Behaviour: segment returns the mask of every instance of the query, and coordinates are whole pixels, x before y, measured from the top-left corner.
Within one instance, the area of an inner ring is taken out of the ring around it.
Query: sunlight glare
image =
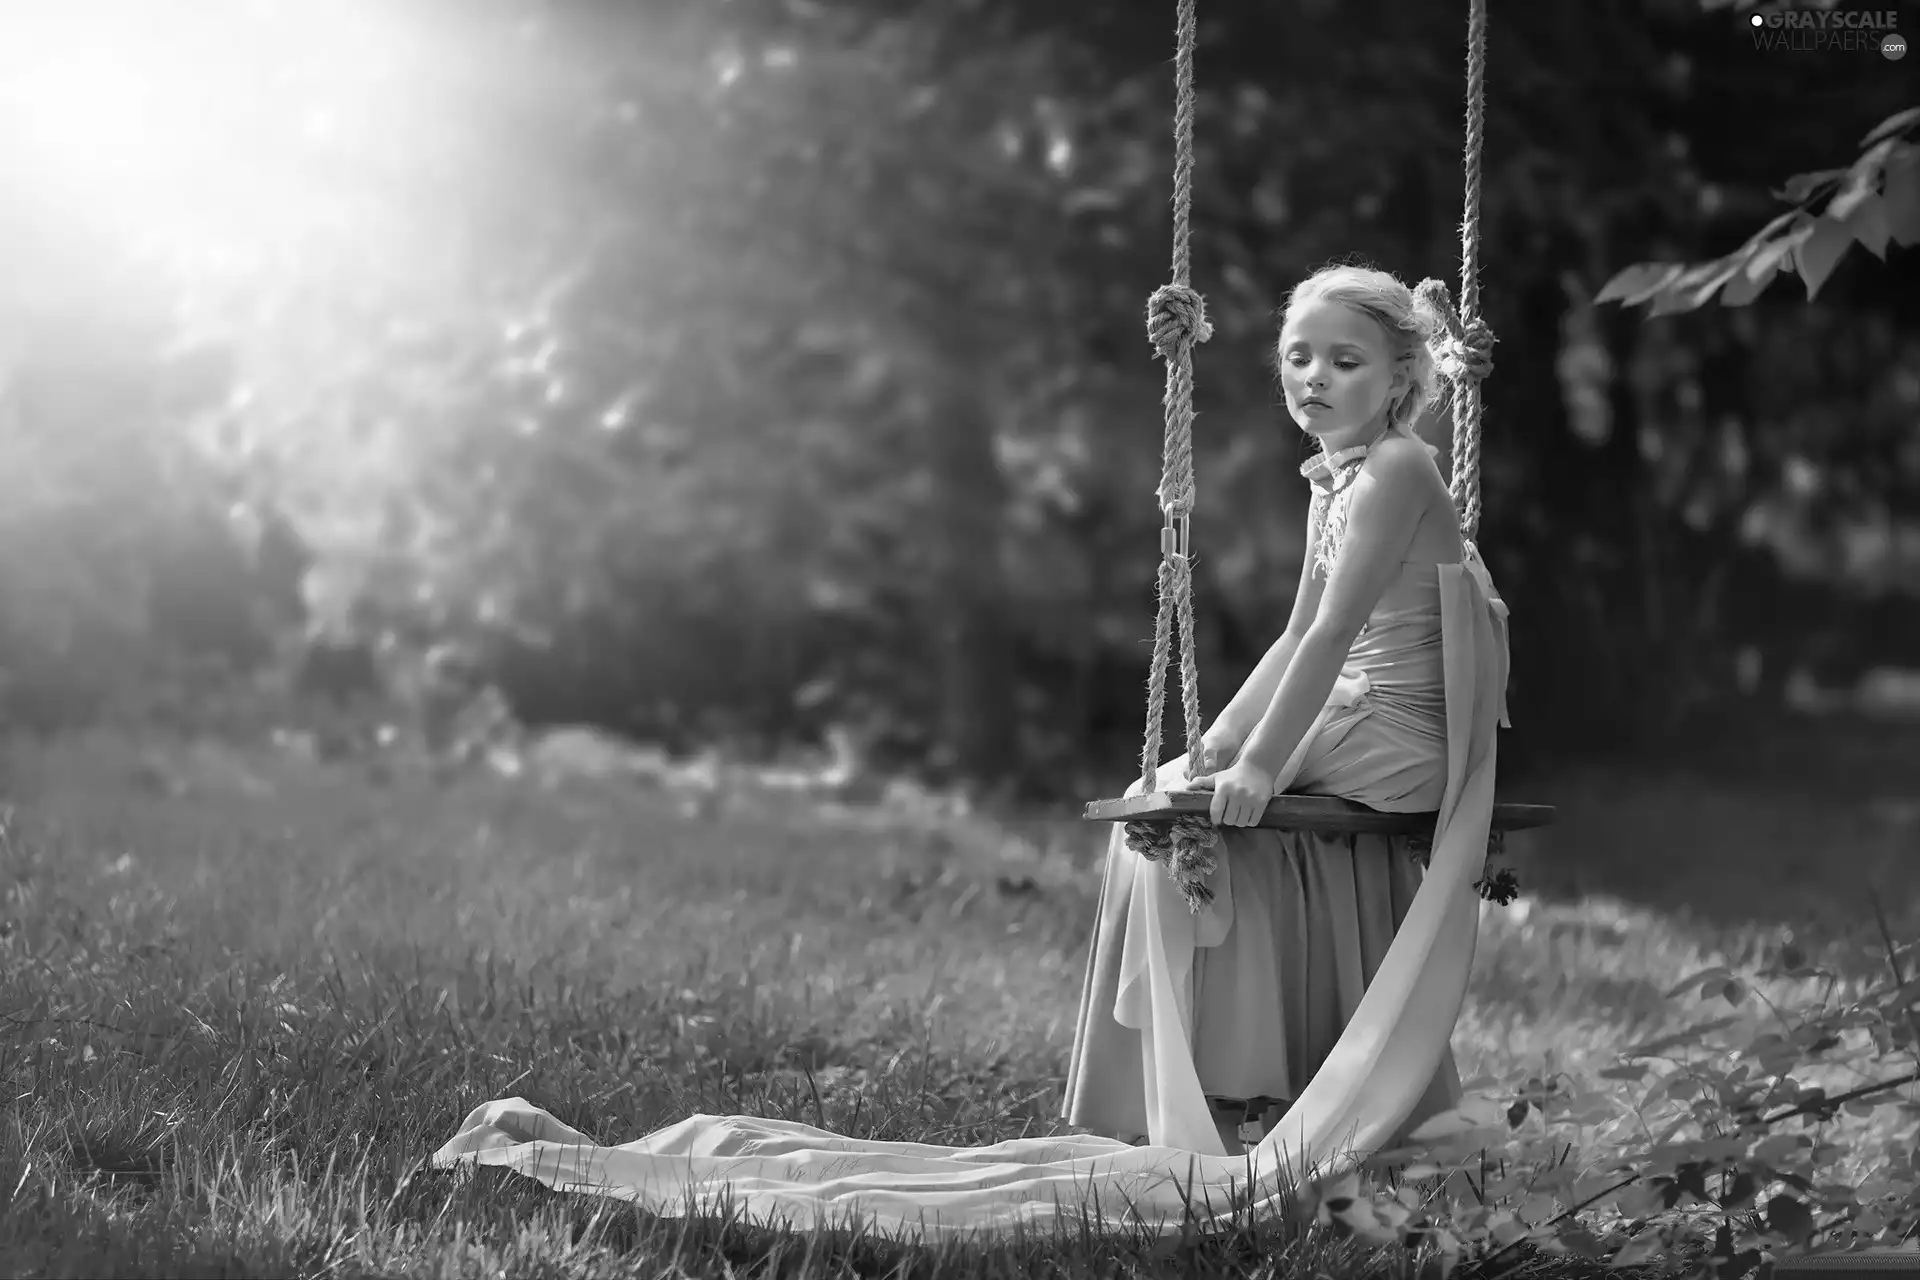
[[[0,157],[15,195],[54,216],[77,219],[117,238],[180,251],[261,249],[299,233],[355,197],[350,178],[370,148],[391,147],[417,105],[404,90],[417,84],[396,10],[354,0],[315,6],[248,0],[194,0],[188,5],[134,0],[0,5]]]

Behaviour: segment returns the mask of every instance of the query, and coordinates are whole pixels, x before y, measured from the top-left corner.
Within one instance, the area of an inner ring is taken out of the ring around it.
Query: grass
[[[1158,1275],[1173,1260],[1131,1240],[1033,1242],[938,1250],[666,1220],[494,1174],[430,1170],[422,1163],[477,1102],[517,1093],[603,1140],[625,1141],[696,1111],[780,1115],[867,1137],[971,1144],[1064,1131],[1055,1119],[1096,884],[1096,833],[1073,821],[1007,827],[926,812],[817,809],[744,793],[710,802],[591,783],[549,790],[495,779],[369,781],[364,771],[102,735],[15,751],[6,776],[15,805],[0,853],[0,1197],[0,1273],[25,1276],[542,1276],[940,1274]],[[1805,800],[1692,794],[1591,774],[1557,786],[1562,844],[1520,850],[1525,909],[1490,911],[1456,1048],[1466,1075],[1532,1065],[1584,1076],[1609,1065],[1626,1040],[1685,1024],[1661,993],[1685,969],[1765,955],[1791,923],[1803,942],[1864,969],[1832,855],[1848,848],[1876,861],[1894,839],[1857,812],[1811,816]],[[1389,1273],[1329,1234],[1277,1222],[1184,1260],[1205,1272],[1266,1276]],[[1806,882],[1783,896],[1767,886],[1817,830],[1844,832]]]

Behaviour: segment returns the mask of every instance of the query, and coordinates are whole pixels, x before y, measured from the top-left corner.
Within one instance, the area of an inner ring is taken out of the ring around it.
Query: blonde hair
[[[1444,322],[1429,300],[1386,271],[1354,265],[1337,265],[1322,268],[1294,287],[1282,315],[1282,327],[1299,308],[1317,301],[1339,302],[1355,308],[1375,319],[1386,333],[1397,369],[1404,364],[1408,387],[1388,409],[1388,424],[1395,429],[1408,429],[1439,396],[1444,382],[1436,362],[1435,346],[1448,335]]]

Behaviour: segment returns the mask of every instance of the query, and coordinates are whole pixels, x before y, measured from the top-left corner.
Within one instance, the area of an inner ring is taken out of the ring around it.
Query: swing
[[[1194,499],[1192,448],[1192,348],[1212,336],[1201,295],[1191,287],[1189,242],[1194,119],[1193,58],[1196,36],[1195,0],[1178,0],[1172,282],[1155,291],[1148,306],[1148,337],[1167,364],[1164,435],[1158,604],[1139,795],[1089,801],[1085,819],[1127,823],[1130,845],[1147,856],[1163,856],[1180,846],[1211,842],[1211,793],[1156,788],[1168,670],[1176,621],[1188,754],[1197,753],[1202,737],[1193,631],[1190,520]],[[1480,303],[1477,267],[1486,54],[1486,0],[1470,0],[1461,297],[1456,313],[1438,281],[1429,283],[1452,337],[1458,342],[1475,322]],[[1437,813],[1386,813],[1337,797],[1278,795],[1271,798],[1257,826],[1294,831],[1432,836]],[[1451,489],[1463,536],[1471,543],[1479,521],[1480,375],[1469,370],[1455,391]],[[1553,806],[1505,803],[1493,807],[1490,847],[1497,852],[1507,831],[1546,826],[1554,820]]]

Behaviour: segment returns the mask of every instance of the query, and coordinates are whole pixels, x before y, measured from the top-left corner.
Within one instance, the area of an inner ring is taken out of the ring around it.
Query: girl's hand
[[[1230,768],[1244,744],[1247,734],[1216,723],[1203,736],[1198,751],[1190,756],[1188,770],[1189,779],[1217,774]]]
[[[1193,779],[1189,784],[1190,789],[1198,791],[1213,791],[1214,797],[1209,811],[1211,820],[1218,826],[1252,826],[1258,823],[1273,794],[1274,776],[1242,762],[1217,773]]]

